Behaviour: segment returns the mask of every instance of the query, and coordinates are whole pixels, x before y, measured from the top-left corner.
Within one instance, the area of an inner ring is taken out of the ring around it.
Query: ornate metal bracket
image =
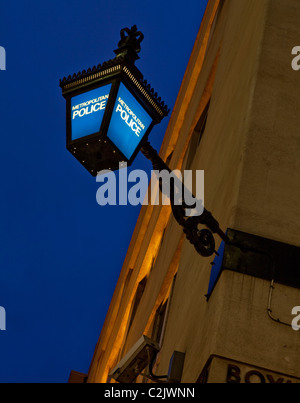
[[[181,225],[186,236],[189,241],[200,255],[207,257],[217,254],[215,247],[215,240],[213,234],[218,234],[226,243],[230,240],[220,228],[219,224],[209,211],[204,208],[202,215],[190,217],[186,217],[185,210],[189,207],[184,205],[174,205],[174,199],[175,185],[173,181],[171,181],[171,193],[170,197],[172,210],[174,216],[177,222]],[[156,150],[152,147],[147,140],[142,146],[141,150],[145,157],[150,160],[155,171],[167,170],[170,174],[171,170],[158,154]],[[199,229],[199,224],[204,225],[209,229]],[[163,188],[160,183],[161,192]]]

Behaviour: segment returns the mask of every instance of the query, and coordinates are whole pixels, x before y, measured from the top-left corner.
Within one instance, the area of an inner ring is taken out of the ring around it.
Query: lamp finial
[[[118,48],[115,52],[117,56],[117,58],[122,56],[130,59],[133,63],[139,58],[138,54],[141,50],[141,43],[144,39],[144,35],[138,30],[135,24],[131,29],[127,28],[123,28],[120,32],[121,39],[118,44]]]

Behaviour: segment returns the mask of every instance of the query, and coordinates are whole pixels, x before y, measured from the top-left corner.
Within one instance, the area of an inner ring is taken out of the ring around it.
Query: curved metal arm
[[[199,216],[189,217],[187,218],[185,214],[186,207],[184,204],[179,206],[174,203],[175,184],[172,180],[170,186],[171,193],[170,197],[172,210],[174,216],[177,222],[182,226],[188,240],[195,248],[200,255],[207,257],[217,253],[215,249],[215,242],[213,234],[218,234],[224,242],[229,242],[229,239],[226,235],[220,228],[219,224],[209,211],[204,208],[203,213]],[[145,157],[150,160],[155,171],[167,170],[170,174],[171,170],[147,140],[142,146],[141,150]],[[199,230],[198,227],[200,224],[205,225],[208,229]],[[161,192],[163,190],[161,183],[160,185]],[[183,182],[180,186],[184,187]]]

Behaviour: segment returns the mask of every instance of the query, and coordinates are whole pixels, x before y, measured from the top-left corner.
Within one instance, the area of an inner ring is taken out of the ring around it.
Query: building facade
[[[171,169],[205,170],[205,206],[219,222],[222,229],[226,230],[231,243],[225,245],[215,236],[221,256],[207,258],[200,256],[186,238],[168,206],[143,206],[128,251],[93,358],[86,381],[90,383],[116,382],[112,372],[144,335],[158,346],[158,351],[153,360],[152,374],[159,377],[168,374],[173,353],[181,353],[174,370],[178,372],[176,381],[184,383],[208,382],[227,383],[289,383],[300,382],[300,333],[292,328],[292,309],[300,304],[300,136],[299,115],[300,73],[292,68],[292,49],[300,43],[300,2],[293,0],[210,0],[205,13],[168,127],[160,153]],[[137,373],[134,382],[152,381]]]

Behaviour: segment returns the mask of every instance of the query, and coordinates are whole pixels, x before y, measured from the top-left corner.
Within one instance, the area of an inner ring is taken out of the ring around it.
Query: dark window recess
[[[121,301],[119,305],[118,313],[118,315],[120,310],[123,305],[124,301],[124,298],[126,294],[127,288],[129,284],[131,278],[132,272],[133,274],[133,269],[129,269],[128,273],[127,274],[123,289],[122,294]]]
[[[132,310],[131,315],[128,331],[131,327],[132,324],[137,310],[144,292],[146,285],[147,281],[147,277],[145,277],[138,285],[136,293]]]
[[[190,168],[192,164],[198,147],[205,131],[206,126],[207,122],[210,103],[210,101],[209,101],[202,114],[194,130],[190,143],[188,157],[186,170]]]
[[[152,333],[151,339],[159,343],[160,341],[163,329],[165,317],[167,309],[168,300],[163,304],[161,304],[157,311],[154,319],[154,323]]]

